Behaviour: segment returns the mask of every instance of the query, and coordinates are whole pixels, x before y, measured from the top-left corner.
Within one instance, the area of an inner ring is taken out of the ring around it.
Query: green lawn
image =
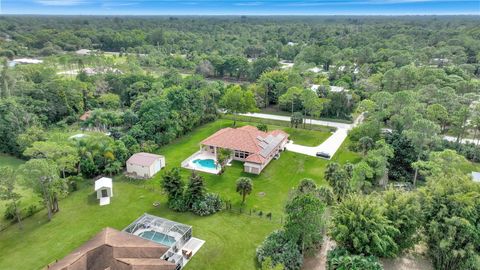
[[[290,128],[281,128],[291,136],[289,138],[295,142],[295,144],[298,144],[306,146],[317,146],[319,145],[332,135],[332,133],[328,132],[323,132],[314,130],[310,130]]]
[[[14,168],[16,168],[25,162],[22,160],[9,155],[4,154],[0,154],[0,167],[3,166],[10,166]]]
[[[58,143],[62,144],[66,142],[70,136],[81,133],[84,133],[93,136],[98,136],[102,134],[98,132],[82,131],[77,127],[68,127],[68,130],[53,129],[48,132],[47,136],[48,140]],[[20,208],[25,209],[31,205],[36,205],[40,208],[43,207],[41,202],[41,198],[36,194],[29,188],[21,185],[17,185],[16,190],[22,197],[20,201]],[[16,169],[26,161],[4,154],[0,154],[0,166],[10,166]],[[3,201],[0,201],[0,229],[8,225],[10,222],[4,218],[4,214],[7,202]]]
[[[247,197],[246,212],[254,208],[265,213],[272,212],[273,221],[253,215],[233,213],[224,211],[208,217],[200,217],[187,213],[177,213],[165,208],[166,199],[159,187],[160,175],[156,175],[153,180],[129,182],[120,176],[114,179],[114,196],[110,205],[103,207],[99,207],[93,192],[93,183],[87,183],[79,190],[60,202],[61,211],[55,216],[52,222],[47,223],[44,210],[25,221],[26,229],[20,232],[15,225],[0,233],[0,269],[40,269],[47,264],[66,255],[106,226],[123,229],[144,212],[164,217],[193,226],[193,235],[207,241],[185,269],[256,269],[254,256],[256,246],[261,243],[266,235],[280,226],[284,204],[290,191],[303,178],[308,177],[313,179],[319,184],[324,184],[323,171],[328,161],[285,151],[279,160],[275,160],[258,176],[252,176],[254,187],[252,194]],[[158,152],[166,156],[167,169],[177,166],[186,158],[198,150],[198,142],[220,129],[231,125],[232,121],[223,119],[206,125],[163,148]],[[236,208],[240,205],[241,196],[235,193],[235,180],[241,176],[246,176],[240,163],[235,163],[221,176],[203,174],[209,191],[219,193],[225,200],[230,200]],[[359,158],[357,154],[350,152],[343,146],[334,159],[343,162],[349,161],[356,162]],[[156,201],[161,201],[161,207],[155,209],[151,204]],[[182,169],[183,176],[188,176],[190,172]],[[260,196],[258,192],[265,192],[265,196]]]
[[[18,185],[17,184],[16,190],[22,197],[20,204],[20,208],[25,207],[34,204],[39,205],[40,198],[35,194],[33,192],[30,188]],[[25,162],[20,159],[4,154],[0,154],[0,167],[7,166],[11,167],[15,169]],[[8,225],[9,221],[4,218],[4,214],[6,207],[7,202],[4,201],[0,201],[0,229]]]

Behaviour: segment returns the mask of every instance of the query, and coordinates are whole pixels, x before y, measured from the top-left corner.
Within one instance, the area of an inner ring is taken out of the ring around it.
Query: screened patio
[[[125,227],[124,231],[143,238],[149,240],[156,242],[163,245],[168,246],[176,250],[180,249],[192,236],[192,227],[184,224],[179,223],[159,217],[151,215],[145,213],[126,228]]]

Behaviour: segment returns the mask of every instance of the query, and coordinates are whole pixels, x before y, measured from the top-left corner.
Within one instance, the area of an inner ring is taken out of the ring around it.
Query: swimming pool
[[[161,233],[154,231],[145,231],[137,235],[145,239],[153,241],[163,245],[171,247],[172,246],[176,243],[176,241],[174,237]]]
[[[195,159],[193,162],[197,167],[209,170],[213,170],[217,169],[216,162],[212,159]]]

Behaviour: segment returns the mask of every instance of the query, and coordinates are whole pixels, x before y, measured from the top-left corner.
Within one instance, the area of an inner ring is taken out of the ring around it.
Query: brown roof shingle
[[[105,228],[100,232],[84,244],[68,255],[48,268],[50,270],[102,270],[110,268],[113,269],[124,269],[128,270],[137,269],[148,269],[171,270],[175,270],[175,264],[159,258],[170,248],[150,241],[128,233],[109,228]],[[162,266],[153,269],[152,266]]]

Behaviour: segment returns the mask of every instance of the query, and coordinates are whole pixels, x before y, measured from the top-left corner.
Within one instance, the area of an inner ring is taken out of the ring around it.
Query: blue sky
[[[475,14],[480,15],[480,0],[352,0],[226,0],[187,0],[183,1],[169,0],[0,0],[0,14],[57,14],[80,15],[285,15],[400,15],[423,14]]]

